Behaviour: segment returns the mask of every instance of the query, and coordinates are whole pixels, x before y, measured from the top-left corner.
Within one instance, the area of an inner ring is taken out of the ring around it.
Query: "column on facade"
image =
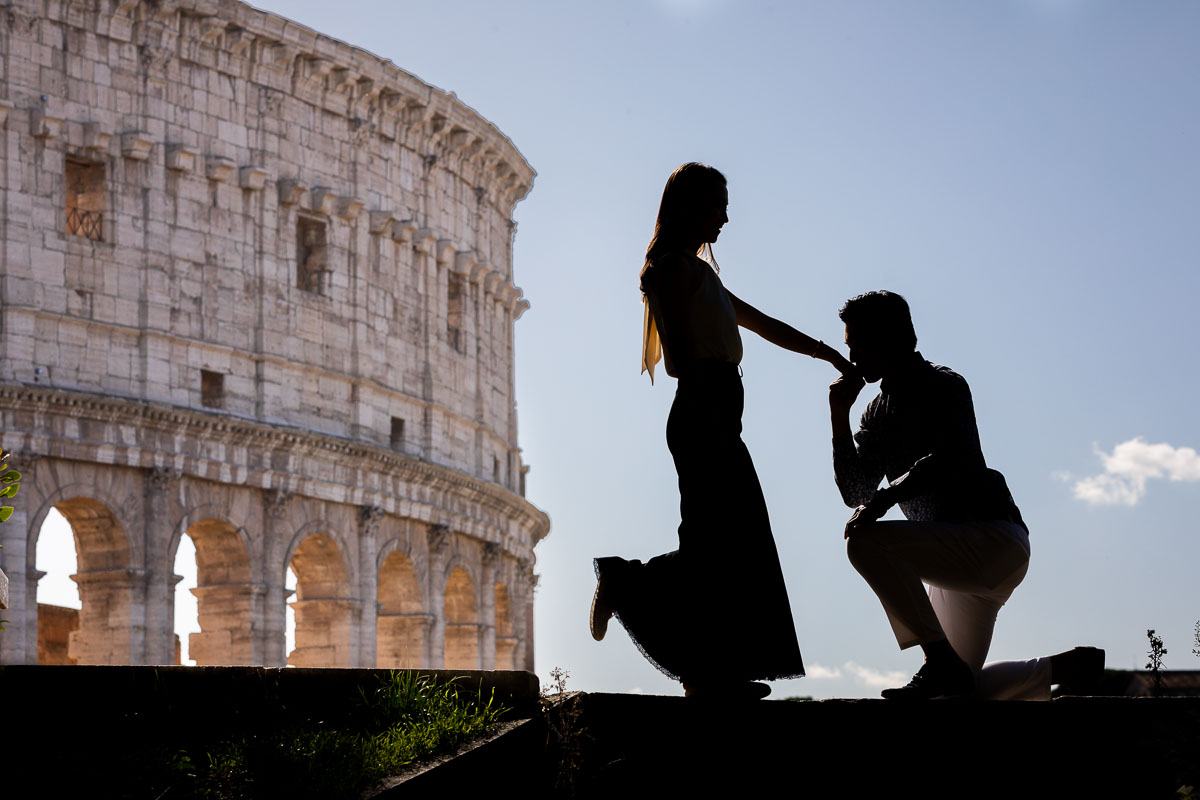
[[[377,666],[378,584],[379,578],[376,558],[378,533],[380,525],[385,516],[385,510],[377,506],[365,505],[359,508],[359,578],[357,582],[357,594],[361,601],[359,608],[359,619],[356,626],[358,639],[357,646],[352,648],[354,655],[352,666],[371,668]]]
[[[14,511],[7,521],[0,525],[0,564],[9,580],[7,610],[0,612],[0,617],[6,620],[4,630],[0,632],[0,664],[37,664],[37,607],[36,598],[37,582],[42,574],[37,572],[34,565],[34,556],[27,546],[32,535],[29,526],[30,515],[24,508],[14,505]]]
[[[439,524],[429,526],[427,533],[428,547],[428,569],[425,577],[428,582],[428,590],[425,596],[429,598],[429,608],[434,617],[429,627],[429,641],[426,650],[426,666],[430,668],[442,668],[444,664],[445,636],[446,632],[444,608],[445,596],[445,576],[446,558],[449,547],[450,532],[447,526]]]
[[[437,264],[433,254],[437,239],[436,234],[427,228],[422,228],[413,235],[414,269],[418,276],[418,291],[422,302],[421,325],[422,352],[421,397],[423,401],[420,437],[420,457],[429,460],[434,460],[433,437],[433,357],[436,347],[436,330],[437,310],[440,305],[440,296]]]
[[[480,345],[479,320],[479,285],[476,279],[480,266],[474,251],[458,251],[454,256],[451,265],[452,280],[457,281],[460,287],[459,334],[463,341],[460,351],[468,363],[462,374],[469,375],[473,385],[472,402],[475,427],[472,458],[474,476],[486,479],[490,476],[491,470],[485,454],[484,393],[479,354]]]
[[[496,329],[495,318],[497,308],[496,287],[502,283],[503,277],[499,272],[481,266],[477,279],[479,283],[481,296],[479,325],[480,329],[478,364],[479,381],[488,391],[484,395],[489,394],[498,377],[496,370],[497,366],[495,334]],[[489,410],[487,401],[481,398],[480,409],[480,420],[488,422],[490,428],[495,425],[494,434],[503,439],[503,466],[497,482],[510,489],[512,472],[508,450],[509,444],[506,420],[491,418],[487,416]]]
[[[521,297],[521,290],[509,284],[505,289],[504,310],[504,344],[506,348],[505,364],[506,368],[506,400],[509,413],[507,440],[511,447],[509,455],[511,467],[510,475],[519,476],[519,480],[510,483],[510,488],[524,496],[524,480],[526,471],[520,460],[520,450],[516,446],[518,439],[518,430],[515,394],[515,364],[513,348],[514,327],[516,322],[529,307],[529,302]]]
[[[269,489],[263,493],[263,554],[260,580],[262,584],[263,601],[255,610],[258,624],[255,639],[255,661],[269,667],[281,667],[286,665],[286,603],[291,591],[286,588],[286,549],[291,533],[285,521],[286,507],[290,494],[282,489]]]
[[[7,610],[0,612],[0,619],[5,619],[5,630],[0,631],[0,664],[36,664],[38,659],[38,618],[37,591],[38,581],[46,574],[36,569],[34,550],[29,544],[35,532],[31,527],[32,516],[25,502],[9,502],[14,508],[12,515],[0,527],[0,564],[9,579]],[[21,483],[26,486],[34,485],[36,465],[41,459],[40,454],[12,452],[3,467],[21,472]],[[22,496],[26,502],[33,495],[27,488]],[[0,102],[0,114],[4,110]]]
[[[514,668],[534,671],[533,625],[534,621],[534,597],[539,580],[539,576],[533,572],[532,564],[525,562],[520,566],[519,577],[524,603],[523,613],[519,619],[514,620],[514,629],[519,637],[519,641],[524,645],[523,663],[516,663],[516,658],[514,654]]]
[[[480,642],[481,668],[489,670],[496,669],[497,658],[495,589],[501,561],[501,553],[499,545],[493,542],[488,542],[483,545],[480,595],[481,605],[479,618],[480,624]]]
[[[132,661],[129,663],[176,664],[175,649],[174,612],[175,588],[182,577],[175,574],[169,555],[169,546],[173,533],[168,492],[172,482],[180,477],[179,471],[164,467],[153,467],[143,471],[144,497],[142,523],[145,585],[135,588],[131,609],[132,624],[136,632],[140,620],[145,632],[145,661]]]

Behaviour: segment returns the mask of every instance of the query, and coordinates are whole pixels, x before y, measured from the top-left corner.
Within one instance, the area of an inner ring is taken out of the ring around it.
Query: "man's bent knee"
[[[846,540],[847,555],[850,562],[861,574],[867,566],[886,549],[886,531],[880,522],[863,523],[856,527]]]

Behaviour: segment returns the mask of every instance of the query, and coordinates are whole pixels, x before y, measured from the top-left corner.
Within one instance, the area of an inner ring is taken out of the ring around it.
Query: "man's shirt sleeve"
[[[884,468],[877,444],[875,432],[871,430],[869,423],[874,403],[864,412],[859,430],[853,437],[845,436],[833,440],[833,457],[835,480],[846,505],[851,508],[867,504],[874,497],[884,473]]]

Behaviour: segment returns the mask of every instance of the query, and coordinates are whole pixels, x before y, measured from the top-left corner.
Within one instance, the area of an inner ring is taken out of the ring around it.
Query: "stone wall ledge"
[[[190,726],[228,727],[230,717],[237,718],[250,730],[285,716],[319,719],[324,714],[340,714],[359,697],[359,689],[371,690],[395,671],[386,669],[276,668],[245,666],[194,667],[166,666],[66,666],[0,665],[0,691],[7,719],[20,720],[24,730],[69,728],[83,736],[100,735],[120,719],[143,718],[149,723],[169,725],[173,719]],[[528,717],[536,711],[540,686],[535,674],[523,671],[417,670],[440,685],[452,681],[465,691],[482,691],[486,698],[494,689],[496,703],[512,709],[510,718]]]
[[[376,505],[398,516],[424,518],[485,540],[493,540],[500,519],[532,532],[530,548],[549,532],[549,516],[513,492],[449,468],[360,442],[296,428],[150,402],[48,388],[0,385],[0,398],[7,430],[29,433],[4,436],[3,447],[24,457],[37,456],[149,469],[162,468],[177,470],[180,476],[234,483],[264,489],[274,489],[335,502]],[[95,422],[86,441],[59,436],[47,422],[57,416]]]

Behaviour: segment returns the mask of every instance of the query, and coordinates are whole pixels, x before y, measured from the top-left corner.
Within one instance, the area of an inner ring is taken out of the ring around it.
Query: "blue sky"
[[[1189,651],[1200,610],[1200,545],[1194,513],[1200,493],[1196,358],[1200,209],[1200,4],[1016,0],[1009,2],[767,2],[719,0],[330,3],[276,0],[259,6],[378,54],[465,101],[507,134],[539,173],[531,194],[516,209],[515,277],[533,306],[516,325],[520,441],[529,465],[528,498],[552,515],[552,534],[538,547],[537,667],[543,677],[556,665],[571,672],[570,689],[677,693],[679,689],[647,664],[618,628],[597,645],[585,629],[595,555],[651,556],[674,548],[679,499],[663,433],[674,382],[638,376],[641,311],[636,279],[665,177],[682,161],[699,160],[715,165],[729,177],[730,219],[715,249],[726,285],[743,299],[825,341],[841,342],[836,310],[845,298],[869,289],[890,288],[909,298],[923,355],[960,371],[972,385],[985,455],[1006,476],[1032,530],[1032,567],[996,624],[993,658],[1030,657],[1085,643],[1106,648],[1112,667],[1142,667],[1148,627],[1165,637],[1169,668],[1200,668]],[[919,666],[917,651],[898,652],[877,600],[845,559],[841,529],[846,516],[832,481],[826,387],[834,375],[827,365],[781,351],[745,334],[745,438],[764,484],[809,677],[777,686],[775,695],[867,696]]]

